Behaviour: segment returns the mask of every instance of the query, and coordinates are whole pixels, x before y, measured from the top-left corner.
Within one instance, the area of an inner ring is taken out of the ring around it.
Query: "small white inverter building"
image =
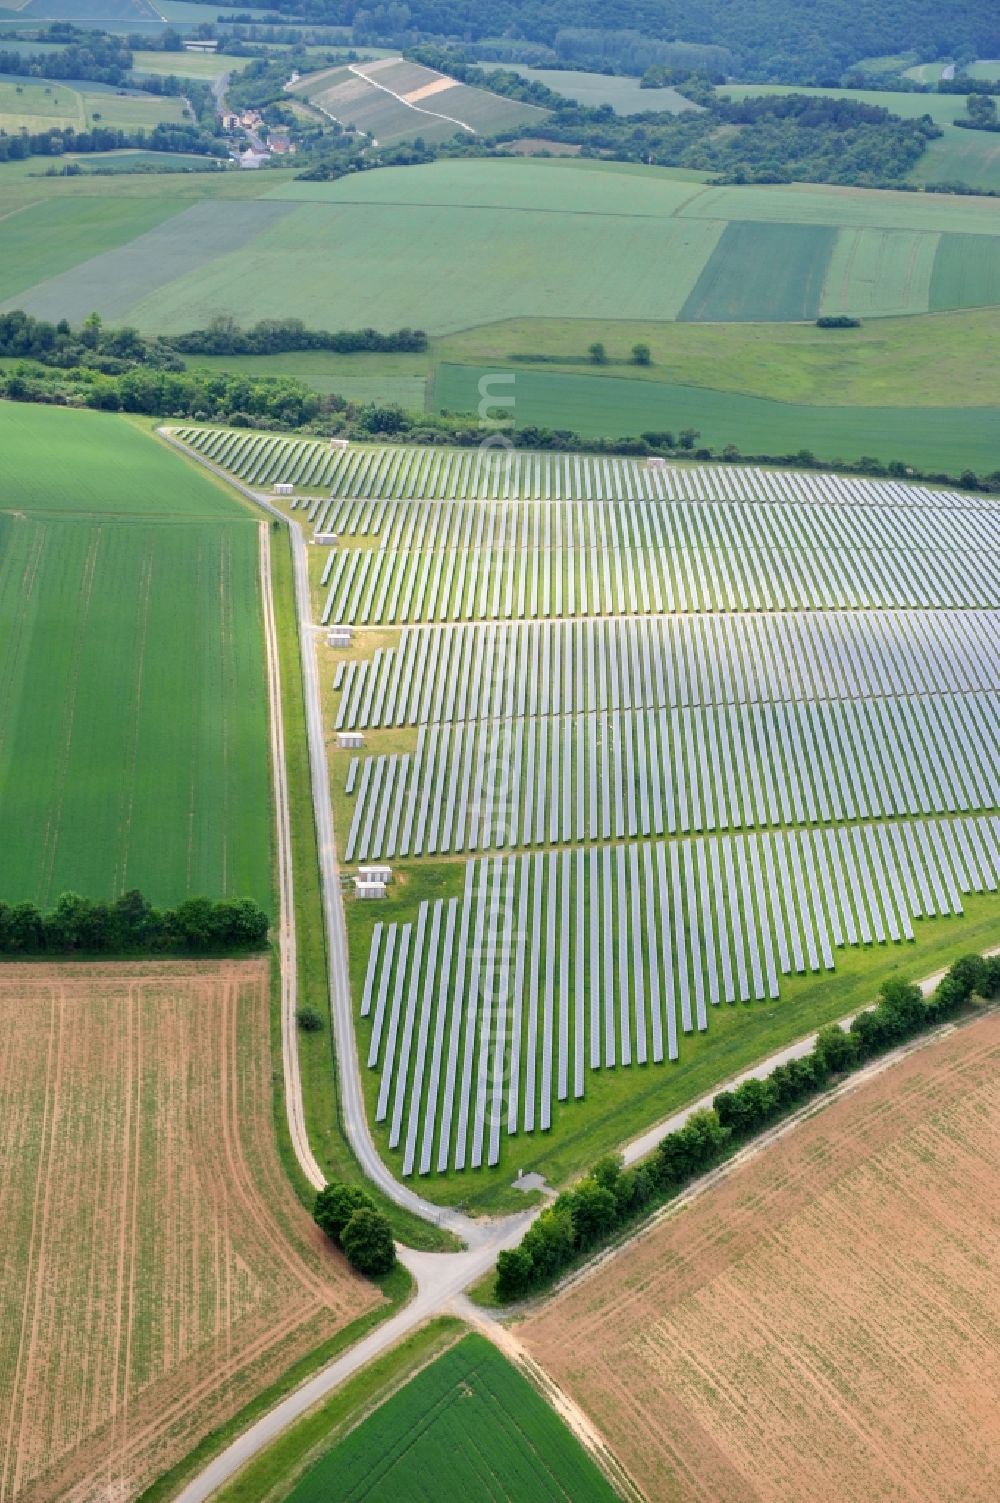
[[[293,494],[294,488],[291,483],[281,482],[273,484],[273,494],[278,496],[287,497]]]

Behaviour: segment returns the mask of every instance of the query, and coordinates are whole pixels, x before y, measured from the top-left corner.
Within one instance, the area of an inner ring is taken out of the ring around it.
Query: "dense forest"
[[[416,39],[435,37],[477,42],[487,39],[524,39],[567,61],[598,62],[597,50],[614,65],[627,32],[663,42],[679,41],[724,49],[731,59],[731,71],[744,78],[831,85],[857,60],[914,49],[926,57],[994,57],[1000,55],[1000,9],[981,0],[489,0],[332,0],[271,0],[270,11],[318,23],[352,26],[356,41],[385,40],[397,46]],[[652,56],[650,62],[671,60]]]

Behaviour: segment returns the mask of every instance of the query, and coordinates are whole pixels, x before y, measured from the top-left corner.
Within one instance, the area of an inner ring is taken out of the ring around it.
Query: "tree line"
[[[21,131],[11,135],[0,134],[0,162],[26,159],[30,157],[59,157],[69,153],[94,154],[127,148],[156,152],[183,153],[218,157],[223,149],[218,138],[195,124],[160,123],[149,130],[142,128],[132,130],[94,125],[89,130],[78,131],[68,126],[55,127],[36,132]]]
[[[353,41],[399,46],[417,38],[533,42],[543,57],[568,63],[617,60],[635,52],[633,37],[650,50],[659,44],[725,49],[732,71],[749,80],[832,84],[859,59],[914,51],[929,59],[945,56],[1000,57],[1000,20],[994,7],[963,0],[824,0],[823,5],[803,5],[800,0],[488,0],[343,0],[271,0],[271,12],[312,24],[352,28]],[[577,34],[590,33],[582,44]]]
[[[847,1031],[834,1023],[818,1031],[812,1052],[776,1067],[764,1078],[750,1078],[716,1095],[711,1108],[693,1112],[683,1127],[665,1136],[650,1158],[627,1170],[619,1155],[604,1156],[574,1188],[563,1193],[534,1221],[517,1247],[498,1254],[495,1292],[502,1302],[514,1301],[553,1282],[561,1273],[681,1190],[688,1183],[805,1102],[872,1059],[960,1012],[976,996],[989,1000],[1000,996],[1000,958],[968,955],[955,962],[930,997],[924,997],[919,986],[898,979],[883,983],[876,1006],[856,1015]]]
[[[372,328],[332,331],[309,329],[297,318],[263,319],[244,330],[233,317],[221,315],[212,319],[207,328],[168,337],[167,341],[173,349],[183,354],[225,355],[267,355],[294,351],[323,350],[339,353],[382,352],[421,352],[427,349],[428,340],[425,331],[404,328],[384,334]]]
[[[139,890],[130,890],[109,903],[70,892],[61,895],[52,909],[44,913],[34,902],[0,903],[0,955],[15,958],[41,956],[147,954],[179,956],[257,951],[267,948],[269,923],[268,916],[253,899],[191,897],[171,908],[156,909]]]
[[[371,328],[332,331],[309,329],[300,319],[264,319],[245,329],[231,316],[219,315],[206,328],[172,335],[145,336],[131,326],[110,327],[94,312],[75,328],[66,319],[54,323],[17,310],[0,314],[0,356],[29,359],[66,369],[79,365],[118,375],[135,364],[183,372],[187,368],[181,354],[226,355],[260,355],[309,350],[326,350],[338,353],[426,351],[428,341],[425,331],[406,328],[384,333]]]

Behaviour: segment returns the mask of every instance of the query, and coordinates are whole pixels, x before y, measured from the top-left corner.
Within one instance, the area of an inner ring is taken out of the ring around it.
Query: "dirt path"
[[[297,1160],[311,1186],[320,1190],[327,1181],[309,1145],[303,1105],[297,1035],[297,955],[290,817],[281,690],[280,659],[273,600],[270,523],[263,520],[259,524],[260,572],[267,668],[272,767],[276,817],[276,838],[279,879],[279,937],[282,1055],[285,1105],[289,1130]]]

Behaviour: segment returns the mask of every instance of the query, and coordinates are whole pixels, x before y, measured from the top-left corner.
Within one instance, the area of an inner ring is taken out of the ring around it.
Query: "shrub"
[[[343,1232],[352,1216],[359,1210],[375,1210],[374,1202],[360,1186],[334,1181],[327,1184],[315,1197],[313,1216],[315,1221],[332,1241],[341,1242]]]
[[[504,1302],[516,1299],[527,1293],[533,1281],[534,1269],[530,1254],[523,1245],[507,1250],[501,1251],[497,1259],[496,1293],[499,1298]]]
[[[860,1050],[858,1038],[850,1032],[846,1032],[835,1023],[827,1026],[819,1031],[813,1051],[824,1063],[830,1073],[840,1073],[854,1068],[858,1061]]]
[[[318,1032],[323,1030],[323,1017],[316,1009],[309,1007],[304,1007],[297,1010],[296,1017],[299,1028],[305,1032]]]
[[[354,1211],[341,1233],[341,1244],[350,1264],[360,1273],[370,1276],[388,1273],[395,1266],[396,1256],[391,1227],[387,1217],[375,1209],[363,1208]]]

